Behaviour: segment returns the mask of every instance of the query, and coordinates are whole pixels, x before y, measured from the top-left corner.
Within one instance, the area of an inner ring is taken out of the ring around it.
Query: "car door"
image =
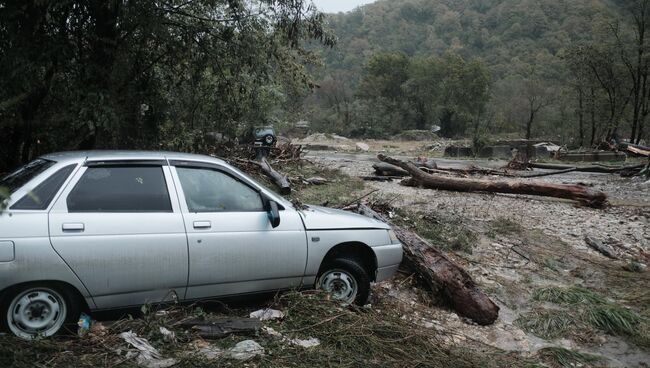
[[[177,185],[188,236],[190,268],[187,295],[187,299],[240,294],[291,288],[300,286],[306,265],[307,255],[306,234],[299,214],[293,209],[281,210],[281,221],[279,227],[273,229],[265,208],[263,195],[254,187],[233,172],[214,166],[194,166],[190,163],[174,167],[174,179]]]
[[[113,308],[172,300],[177,296],[183,297],[187,283],[188,267],[187,241],[183,220],[166,160],[134,163],[125,162],[117,163],[112,162],[88,163],[82,168],[59,198],[49,215],[50,236],[53,247],[79,277],[91,294],[98,308]]]

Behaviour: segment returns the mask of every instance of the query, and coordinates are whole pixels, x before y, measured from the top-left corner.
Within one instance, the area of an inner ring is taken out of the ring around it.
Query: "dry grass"
[[[254,339],[265,348],[266,354],[246,363],[248,367],[474,367],[534,366],[532,362],[483,346],[447,346],[435,329],[427,329],[402,319],[399,313],[392,312],[389,306],[380,309],[344,308],[337,303],[328,300],[325,294],[316,292],[297,293],[293,292],[277,297],[270,306],[282,310],[287,314],[284,320],[265,323],[271,327],[292,338],[314,337],[321,340],[321,346],[309,349],[289,345],[262,333],[256,336],[233,336],[210,342],[214,346],[226,348],[246,339]],[[193,331],[181,329],[181,323],[189,318],[211,318],[220,315],[195,307],[174,307],[162,316],[153,312],[145,314],[143,318],[122,320],[111,325],[104,335],[88,335],[84,337],[67,337],[28,342],[9,337],[0,337],[0,367],[126,367],[135,366],[135,361],[126,357],[127,346],[118,336],[119,332],[132,331],[147,339],[167,358],[174,358],[178,360],[176,367],[205,367],[242,366],[241,362],[225,359],[209,360],[197,353],[191,343],[199,339]],[[159,331],[161,325],[177,333],[177,343],[165,342]],[[246,316],[249,310],[231,310],[228,315]]]

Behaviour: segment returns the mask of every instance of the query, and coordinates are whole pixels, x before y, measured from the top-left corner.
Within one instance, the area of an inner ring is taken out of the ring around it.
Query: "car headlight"
[[[397,236],[393,230],[388,230],[388,234],[391,242],[391,244],[399,244],[400,242]]]

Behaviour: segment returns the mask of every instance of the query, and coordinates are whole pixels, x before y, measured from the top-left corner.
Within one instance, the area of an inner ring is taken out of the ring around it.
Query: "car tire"
[[[370,293],[370,278],[366,269],[357,260],[345,258],[337,258],[327,263],[321,270],[317,279],[316,288],[330,292],[334,298],[340,300],[345,304],[351,304],[364,305],[368,300]]]
[[[9,332],[18,337],[27,340],[50,337],[65,331],[73,331],[75,325],[80,314],[80,303],[77,296],[67,288],[52,284],[27,284],[16,288],[11,289],[4,293],[0,302],[0,329]]]
[[[272,134],[267,134],[263,139],[264,144],[268,146],[271,146],[275,144],[276,140],[275,136],[271,135]]]

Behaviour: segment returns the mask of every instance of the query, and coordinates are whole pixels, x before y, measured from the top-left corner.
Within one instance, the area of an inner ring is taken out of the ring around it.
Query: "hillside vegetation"
[[[373,78],[395,82],[395,75],[404,72],[394,65],[378,72],[376,64],[387,58],[409,58],[413,66],[436,57],[451,64],[474,63],[489,76],[488,97],[470,110],[437,98],[428,99],[431,112],[425,125],[444,125],[450,108],[465,116],[452,123],[456,128],[447,131],[448,135],[478,134],[479,130],[527,135],[545,135],[577,144],[589,145],[615,133],[631,137],[634,117],[634,86],[626,61],[637,71],[637,41],[635,15],[646,21],[648,14],[647,1],[565,0],[390,0],[381,0],[350,12],[329,15],[328,23],[338,37],[338,44],[333,49],[323,52],[324,67],[317,71],[321,87],[308,102],[312,119],[319,127],[353,134],[387,134],[422,126],[421,117],[413,113],[420,102],[404,97],[415,82],[423,80],[413,68],[407,68],[401,84],[391,86],[397,97],[382,95],[382,101],[368,97],[364,85]],[[439,94],[449,86],[448,80],[430,79],[431,73],[419,74],[430,78],[424,83],[432,91],[419,93]],[[454,94],[473,97],[475,84],[469,82],[455,88]],[[611,84],[601,80],[606,75],[617,82],[618,101],[612,102],[609,98]],[[647,61],[644,55],[638,64],[641,75],[647,75]],[[587,57],[600,63],[593,68],[583,59]],[[403,111],[383,122],[387,112]],[[473,91],[457,92],[466,86]],[[636,122],[635,139],[640,134]],[[591,140],[591,126],[596,129]],[[638,101],[639,115],[643,105]],[[610,112],[616,110],[612,119]]]

